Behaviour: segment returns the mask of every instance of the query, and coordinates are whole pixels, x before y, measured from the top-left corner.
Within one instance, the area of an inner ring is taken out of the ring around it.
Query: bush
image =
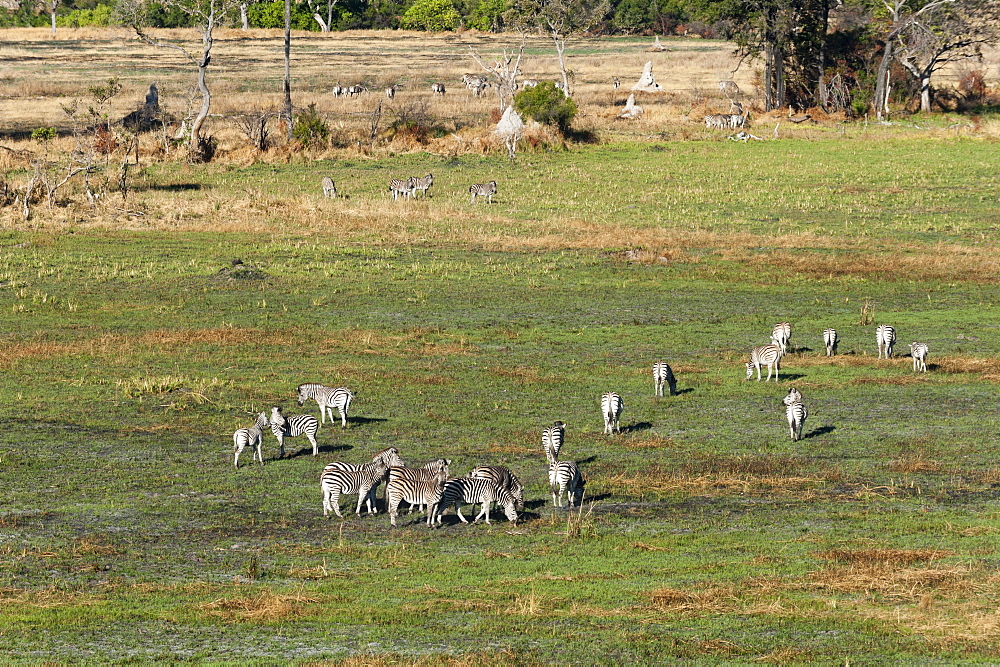
[[[514,98],[514,107],[520,114],[528,116],[540,123],[557,126],[561,133],[566,133],[577,111],[577,107],[574,101],[568,97],[550,81],[543,81],[534,87],[521,90]]]
[[[305,112],[301,113],[295,120],[292,133],[293,138],[305,146],[316,146],[326,142],[329,135],[329,128],[316,109],[316,103],[312,103]]]
[[[63,16],[57,16],[57,25],[60,27],[68,27],[72,28],[85,27],[106,27],[111,25],[112,21],[112,9],[109,5],[103,4],[98,4],[92,9],[75,9]]]
[[[450,0],[418,0],[401,16],[401,23],[404,28],[439,32],[454,30],[458,25],[461,17]]]
[[[284,27],[284,3],[280,0],[261,2],[250,4],[247,11],[248,21],[252,28],[261,28],[280,29]],[[291,9],[291,27],[296,30],[308,30],[315,31],[319,30],[319,26],[309,11],[308,5],[293,2]]]

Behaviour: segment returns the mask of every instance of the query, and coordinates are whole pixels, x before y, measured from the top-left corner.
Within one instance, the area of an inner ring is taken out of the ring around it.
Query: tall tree
[[[284,71],[283,88],[287,134],[287,141],[291,142],[293,137],[293,111],[290,87],[290,56],[291,34],[291,0],[285,0],[284,5]]]

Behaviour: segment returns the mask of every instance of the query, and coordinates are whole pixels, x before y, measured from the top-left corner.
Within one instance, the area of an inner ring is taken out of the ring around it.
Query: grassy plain
[[[6,408],[0,453],[0,621],[5,658],[20,661],[121,660],[443,662],[478,663],[716,661],[995,661],[1000,651],[996,389],[1000,375],[996,142],[946,118],[917,120],[933,129],[820,126],[772,143],[682,139],[683,125],[665,125],[666,137],[527,153],[512,165],[494,155],[414,153],[190,166],[160,161],[143,169],[126,206],[93,214],[65,203],[24,223],[8,217],[0,234],[0,400]],[[480,463],[508,464],[527,484],[528,507],[520,522],[427,529],[417,520],[392,531],[385,516],[325,520],[320,507],[317,473],[328,460],[361,461],[392,443],[409,463],[448,455],[459,474]],[[295,413],[294,386],[310,379],[351,386],[359,397],[348,429],[324,428],[317,461],[301,441],[279,462],[273,437],[265,437],[266,466],[231,466],[231,432],[274,404]],[[552,510],[538,432],[556,418],[569,424],[564,456],[579,461],[587,479],[585,504],[572,512]],[[779,384],[744,382],[743,359],[779,319],[793,323],[792,347]],[[909,359],[875,360],[874,324],[895,324],[902,355],[911,339],[930,344],[930,373],[912,374]],[[430,172],[437,178],[428,201],[391,204],[383,188],[389,175]],[[794,383],[811,408],[803,442],[790,443],[779,400]],[[603,437],[597,399],[607,389],[624,395],[623,435]],[[648,370],[655,359],[670,361],[679,379],[680,395],[654,400]],[[494,206],[468,205],[465,187],[491,177],[501,183]],[[831,325],[842,334],[841,356],[824,359],[820,332]],[[348,199],[324,200],[315,185],[331,173]]]

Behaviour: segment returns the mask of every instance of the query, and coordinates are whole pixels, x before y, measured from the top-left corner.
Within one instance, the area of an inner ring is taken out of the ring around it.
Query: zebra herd
[[[429,173],[422,177],[392,178],[389,182],[389,191],[394,202],[399,198],[406,199],[415,199],[419,191],[425,198],[430,196],[428,191],[434,185],[434,176]],[[492,180],[486,183],[475,183],[468,188],[471,196],[470,204],[475,204],[477,197],[485,198],[488,204],[492,204],[492,198],[498,191],[496,180]],[[325,198],[336,198],[338,194],[334,180],[328,176],[321,178],[321,187]]]

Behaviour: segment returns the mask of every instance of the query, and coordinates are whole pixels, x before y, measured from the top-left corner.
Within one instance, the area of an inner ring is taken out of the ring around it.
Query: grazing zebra
[[[497,193],[497,185],[496,181],[491,181],[488,183],[481,183],[473,184],[469,189],[471,197],[471,203],[474,204],[477,196],[487,198],[488,203],[492,204],[492,196]]]
[[[910,344],[911,355],[913,362],[913,370],[916,371],[926,372],[927,368],[926,363],[926,357],[929,351],[927,344],[916,342]]]
[[[793,386],[789,391],[787,395],[782,399],[783,404],[787,406],[793,403],[802,401],[802,393]]]
[[[802,436],[802,431],[804,423],[808,415],[808,411],[803,403],[796,401],[786,405],[786,416],[790,431],[791,441],[798,441]]]
[[[396,92],[396,86],[390,86],[385,89],[385,94],[388,100],[393,100]]]
[[[623,409],[623,402],[621,397],[618,393],[612,392],[608,392],[602,395],[601,406],[605,426],[604,433],[609,434],[616,432],[620,433],[620,425],[619,421],[621,413]]]
[[[489,479],[475,478],[458,478],[445,481],[441,497],[436,509],[436,521],[439,526],[442,522],[442,515],[449,505],[453,505],[460,520],[464,523],[468,523],[461,511],[461,503],[482,503],[482,508],[479,514],[475,517],[474,523],[485,516],[486,523],[490,524],[489,510],[493,502],[503,506],[506,517],[512,523],[517,521],[517,513],[515,507],[515,500],[512,494],[501,486]]]
[[[521,81],[521,86],[526,89],[537,87],[539,85],[539,81],[535,79],[526,79]]]
[[[345,470],[328,466],[322,472],[320,481],[322,496],[324,516],[328,516],[331,510],[339,517],[343,518],[339,508],[339,499],[340,495],[358,494],[358,501],[356,509],[356,513],[359,517],[362,503],[366,501],[369,514],[376,514],[377,510],[373,502],[377,488],[385,476],[388,467],[381,461],[364,464],[357,470]]]
[[[582,490],[583,483],[578,465],[573,461],[560,461],[550,463],[549,472],[550,489],[552,493],[553,507],[563,508],[562,497],[566,493],[569,507],[573,506],[576,498],[578,489]]]
[[[263,412],[259,413],[254,427],[241,428],[234,432],[233,436],[234,446],[234,465],[237,469],[239,458],[244,448],[249,446],[253,454],[253,460],[258,462],[263,466],[262,449],[263,431],[269,424],[267,415]]]
[[[731,80],[722,80],[718,82],[718,86],[721,92],[728,97],[740,95],[740,90],[737,84]]]
[[[329,177],[324,177],[321,182],[324,197],[329,198],[337,198],[337,192],[334,181]]]
[[[484,76],[476,74],[464,74],[461,80],[466,86],[466,87],[471,89],[488,83],[488,80]]]
[[[321,424],[325,424],[325,418],[328,410],[332,424],[334,420],[333,408],[337,408],[340,414],[342,422],[342,428],[346,428],[348,412],[355,395],[346,387],[331,388],[317,383],[308,383],[297,386],[299,406],[303,406],[307,400],[314,399],[320,407],[321,413]]]
[[[524,511],[524,506],[523,485],[515,475],[505,466],[478,466],[466,475],[467,478],[476,479],[487,479],[496,483],[509,492],[513,497],[515,501],[515,508],[519,511]]]
[[[354,96],[359,95],[368,91],[364,86],[360,84],[355,85],[347,88],[345,92],[353,98]]]
[[[736,129],[745,128],[749,117],[749,113],[744,113],[740,114],[729,114],[729,125],[730,129]]]
[[[620,86],[620,81],[619,77],[615,76],[613,78],[612,84],[613,90],[618,90]]]
[[[333,97],[338,98],[343,94],[347,94],[347,89],[337,84],[332,89],[332,93]]]
[[[280,407],[273,407],[270,419],[271,429],[278,441],[280,453],[279,458],[284,458],[284,450],[283,441],[285,437],[296,437],[305,434],[312,446],[314,456],[318,456],[318,447],[315,436],[319,428],[319,422],[311,415],[295,415],[287,418],[283,415]]]
[[[750,353],[750,360],[746,365],[746,379],[750,381],[756,368],[757,380],[760,381],[761,377],[761,366],[766,366],[768,370],[768,375],[766,381],[770,380],[773,366],[775,377],[775,381],[778,382],[778,374],[782,352],[781,347],[775,344],[770,344],[753,348]]]
[[[390,191],[393,197],[393,201],[396,201],[398,196],[402,196],[405,198],[409,198],[413,195],[414,185],[414,177],[410,177],[406,179],[391,179],[389,186]]]
[[[834,356],[837,352],[837,347],[839,340],[836,330],[832,328],[826,328],[823,333],[823,338],[826,350],[826,356]]]
[[[427,525],[432,526],[436,507],[441,500],[444,484],[448,477],[446,468],[428,476],[415,479],[393,475],[394,469],[390,468],[388,480],[385,491],[385,499],[392,527],[397,525],[396,521],[399,505],[402,501],[406,501],[410,504],[411,512],[415,505],[428,506]]]
[[[704,121],[707,128],[712,129],[725,129],[729,128],[730,122],[730,114],[712,114],[704,116]]]
[[[428,196],[428,190],[433,184],[434,181],[432,173],[428,173],[425,177],[420,178],[416,177],[411,177],[412,187],[412,195],[415,199],[417,191],[421,191],[424,196]]]
[[[442,95],[442,96],[446,93],[446,89],[444,83],[432,83],[431,88],[432,94],[438,95]]]
[[[666,362],[659,361],[654,363],[653,367],[654,387],[654,396],[663,396],[664,383],[668,386],[670,395],[675,395],[676,391],[676,381],[671,368]]]
[[[774,326],[771,339],[774,344],[780,346],[782,355],[784,355],[787,351],[787,347],[789,343],[791,334],[791,325],[787,322],[781,322]]]
[[[887,325],[880,325],[876,331],[876,337],[879,353],[879,359],[883,358],[883,353],[887,359],[892,357],[894,344],[896,339],[896,333],[894,327]]]
[[[478,98],[483,96],[488,88],[491,87],[491,83],[488,81],[483,81],[481,84],[471,87],[471,89],[475,96]]]
[[[558,459],[558,455],[565,438],[565,423],[561,421],[556,421],[553,425],[543,430],[542,435],[542,443],[546,456],[550,463],[554,462]]]
[[[400,465],[394,465],[389,468],[388,474],[388,478],[390,482],[397,478],[415,481],[426,481],[436,476],[442,472],[447,479],[449,473],[450,459],[439,458],[429,462],[420,468],[410,468]],[[409,510],[411,514],[416,506],[422,510],[426,503],[420,503],[416,505],[411,502]]]

